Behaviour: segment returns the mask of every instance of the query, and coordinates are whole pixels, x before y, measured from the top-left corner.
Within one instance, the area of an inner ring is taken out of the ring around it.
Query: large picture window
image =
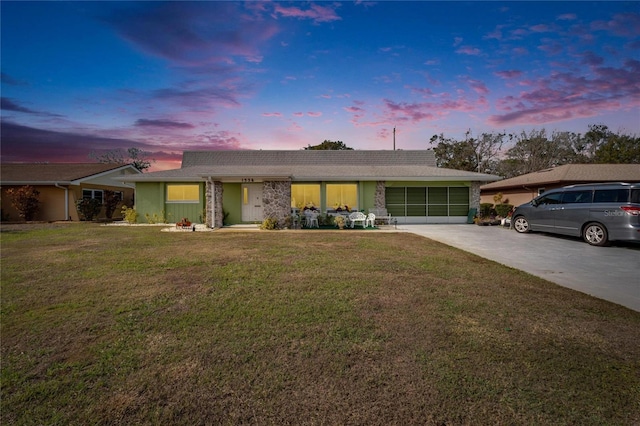
[[[349,207],[351,209],[358,209],[357,188],[357,184],[326,184],[326,200],[327,208]]]
[[[303,208],[304,206],[312,204],[317,207],[320,207],[320,184],[291,184],[291,208]]]
[[[200,189],[198,184],[168,184],[167,187],[167,202],[188,203],[195,203],[199,202],[200,196]]]

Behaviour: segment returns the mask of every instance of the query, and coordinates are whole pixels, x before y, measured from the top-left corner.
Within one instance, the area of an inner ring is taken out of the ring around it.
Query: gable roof
[[[141,173],[131,165],[96,163],[3,163],[0,167],[0,183],[3,185],[31,185],[78,184],[85,180],[98,177],[105,174],[127,170],[127,171]]]
[[[534,187],[552,184],[590,183],[601,182],[640,182],[640,165],[636,164],[569,164],[539,171],[487,184],[482,186],[480,190],[493,190],[513,188]]]
[[[331,150],[259,151],[184,151],[182,167],[178,169],[148,173],[143,176],[133,176],[127,181],[190,181],[211,178],[218,180],[239,180],[247,178],[276,179],[303,181],[332,180],[336,181],[357,180],[434,181],[439,180],[462,181],[483,181],[487,182],[497,180],[499,176],[436,167],[434,154],[432,150],[391,151]]]

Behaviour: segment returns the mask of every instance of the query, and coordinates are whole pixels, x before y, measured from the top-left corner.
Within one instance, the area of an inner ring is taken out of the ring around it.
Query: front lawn
[[[274,231],[161,233],[157,227],[112,227],[81,223],[1,229],[1,415],[3,424],[228,424],[495,425],[567,424],[584,425],[631,425],[640,423],[640,313],[562,287],[416,235],[406,233]]]

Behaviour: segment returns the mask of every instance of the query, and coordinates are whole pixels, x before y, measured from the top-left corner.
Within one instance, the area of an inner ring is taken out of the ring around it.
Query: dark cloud
[[[131,147],[137,147],[145,151],[152,151],[154,146],[127,139],[108,138],[87,134],[46,130],[25,126],[11,122],[3,121],[0,127],[0,137],[2,141],[2,162],[20,161],[25,162],[48,161],[53,162],[90,162],[89,156],[93,151],[98,153],[118,149],[127,149]]]
[[[61,115],[46,112],[36,111],[20,105],[13,100],[5,97],[0,97],[0,109],[7,111],[19,112],[24,113],[44,116],[49,117],[64,117]]]
[[[4,97],[0,97],[0,109],[8,111],[20,112],[25,113],[34,114],[38,114],[38,112],[25,107],[19,105],[11,99]]]
[[[140,127],[158,127],[163,128],[186,129],[191,129],[195,127],[192,124],[179,122],[168,120],[139,119],[135,122],[135,126]]]
[[[259,55],[258,46],[278,32],[274,21],[256,18],[245,13],[241,3],[233,2],[192,2],[186,7],[180,2],[142,2],[135,7],[126,9],[104,18],[121,36],[145,51],[184,66],[199,66],[230,61],[230,57],[241,57],[247,59],[252,59]],[[239,15],[244,18],[236,19]]]
[[[24,86],[28,85],[27,81],[16,79],[4,72],[0,72],[0,81],[4,84],[6,84],[16,86]]]

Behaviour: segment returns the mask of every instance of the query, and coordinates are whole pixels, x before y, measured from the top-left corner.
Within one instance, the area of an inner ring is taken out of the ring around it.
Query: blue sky
[[[455,2],[364,2],[132,2],[1,2],[2,130],[2,161],[88,161],[88,153],[136,146],[157,160],[154,169],[178,167],[183,149],[298,149],[327,140],[339,140],[356,149],[392,149],[394,126],[397,149],[427,149],[434,133],[461,139],[469,128],[475,134],[494,131],[519,132],[534,129],[586,132],[589,124],[606,124],[612,131],[640,134],[640,2]]]

